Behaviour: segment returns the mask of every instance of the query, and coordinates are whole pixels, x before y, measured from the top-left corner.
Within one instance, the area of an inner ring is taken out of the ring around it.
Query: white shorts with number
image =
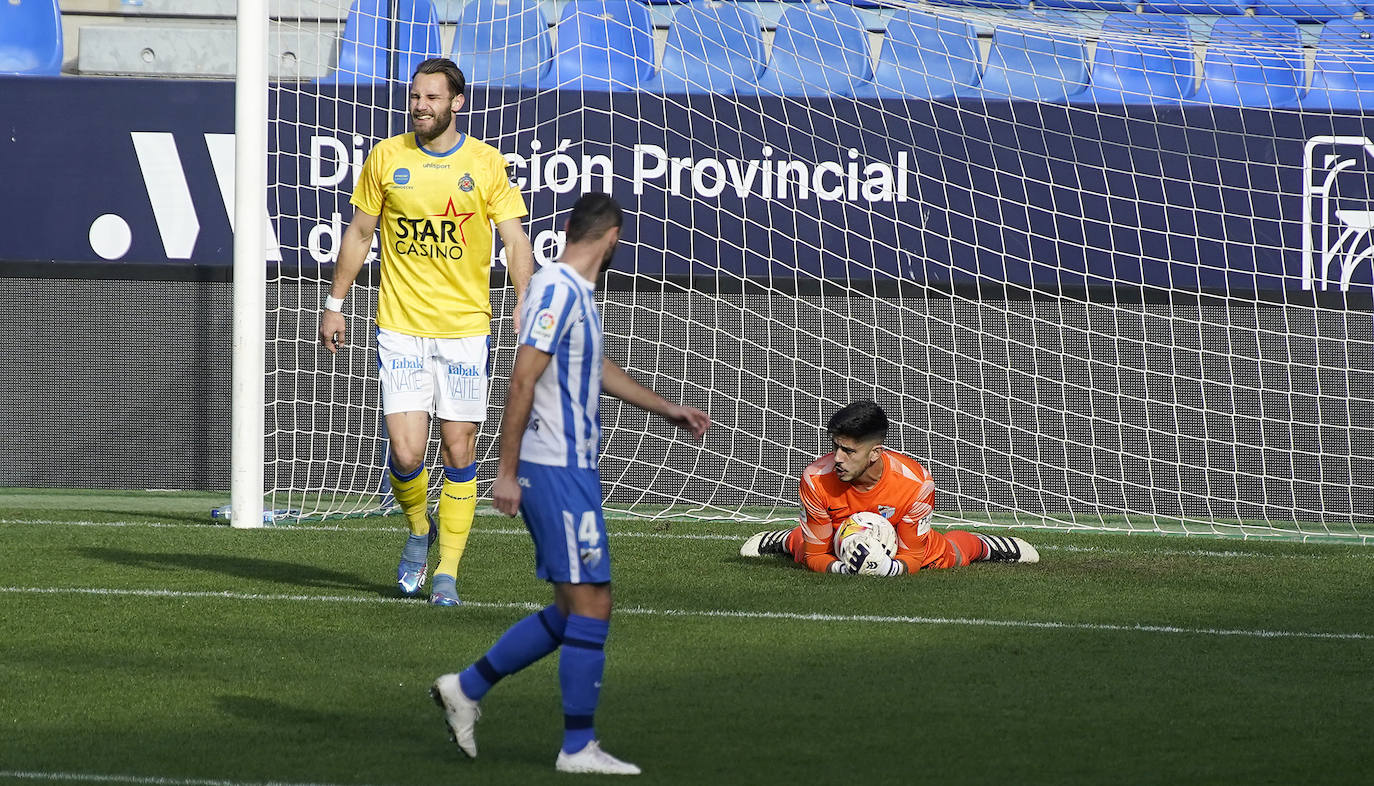
[[[473,422],[484,422],[486,418],[490,351],[490,336],[443,339],[417,337],[378,328],[377,339],[383,414],[416,411],[428,412],[443,420]]]

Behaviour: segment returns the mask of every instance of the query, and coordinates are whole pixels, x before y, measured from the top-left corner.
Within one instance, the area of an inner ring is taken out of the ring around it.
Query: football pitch
[[[608,751],[645,769],[633,782],[693,784],[902,783],[1357,783],[1374,773],[1374,547],[1022,531],[1042,552],[1038,566],[981,565],[891,579],[810,574],[780,561],[742,560],[736,550],[753,526],[614,520],[610,522],[617,599],[597,727]],[[207,513],[224,495],[3,490],[0,498],[0,783],[285,784],[521,784],[588,780],[552,771],[562,729],[555,655],[502,682],[488,695],[477,731],[480,758],[467,761],[451,742],[426,689],[436,676],[472,662],[511,622],[549,602],[549,589],[532,576],[532,547],[517,519],[479,515],[459,580],[464,607],[445,610],[396,596],[393,579],[404,522],[381,517],[240,531],[212,523]]]

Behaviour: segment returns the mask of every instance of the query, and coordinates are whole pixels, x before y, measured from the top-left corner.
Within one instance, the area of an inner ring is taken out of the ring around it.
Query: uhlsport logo
[[[201,229],[200,217],[193,200],[185,168],[173,134],[164,132],[131,132],[130,135],[167,260],[191,260]],[[235,166],[234,134],[205,133],[203,137],[209,154],[222,203],[232,231],[235,224],[234,176]],[[88,237],[91,249],[105,260],[122,260],[132,247],[133,233],[127,217],[116,213],[106,213],[96,218],[90,226]],[[269,261],[282,262],[282,255],[276,232],[268,215],[264,214],[261,219],[264,225],[265,258]]]
[[[1368,137],[1338,136],[1317,136],[1308,140],[1304,150],[1302,289],[1349,292],[1352,283],[1370,285],[1368,274],[1355,281],[1358,269],[1367,262],[1366,271],[1374,267],[1374,238],[1371,234],[1374,224],[1374,144]]]

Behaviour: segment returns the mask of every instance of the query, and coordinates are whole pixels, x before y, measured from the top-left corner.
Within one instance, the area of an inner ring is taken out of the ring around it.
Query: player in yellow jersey
[[[437,535],[440,558],[434,572],[430,600],[435,605],[457,606],[456,573],[470,531],[476,503],[475,439],[479,425],[486,417],[492,307],[489,282],[494,223],[506,250],[507,270],[519,304],[533,271],[532,247],[521,222],[528,212],[520,192],[509,181],[500,151],[455,129],[452,116],[464,106],[466,77],[450,59],[436,58],[421,62],[412,77],[408,104],[414,131],[381,141],[367,155],[352,200],[356,212],[342,238],[332,286],[320,318],[319,341],[332,353],[345,341],[344,297],[364,265],[380,224],[381,276],[376,319],[383,410],[390,441],[390,476],[393,494],[411,524],[396,576],[405,595],[416,595],[424,585],[429,547]],[[426,453],[431,413],[439,419],[445,475],[436,530],[428,517]]]

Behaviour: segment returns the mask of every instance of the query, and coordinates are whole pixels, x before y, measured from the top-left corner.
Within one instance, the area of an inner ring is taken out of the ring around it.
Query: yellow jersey
[[[455,147],[444,153],[433,153],[419,146],[413,132],[382,140],[368,154],[351,201],[356,208],[379,218],[381,275],[376,323],[379,328],[428,338],[458,338],[490,334],[490,272],[493,244],[493,224],[527,215],[524,199],[508,179],[504,157],[493,147],[463,133]]]

